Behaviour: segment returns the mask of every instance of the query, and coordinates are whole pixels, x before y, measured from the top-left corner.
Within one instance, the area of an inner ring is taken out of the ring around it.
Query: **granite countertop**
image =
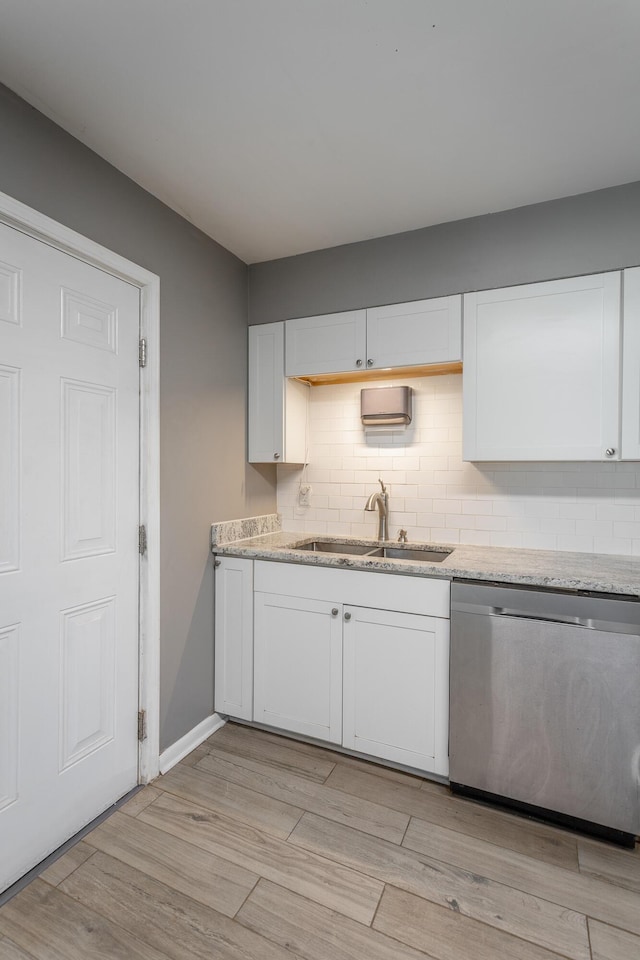
[[[316,539],[357,544],[370,544],[372,549],[380,545],[377,541],[310,533],[288,532],[277,529],[278,522],[270,522],[270,516],[263,518],[252,518],[248,521],[235,521],[212,525],[212,551],[216,554],[340,568],[447,578],[461,578],[493,581],[567,590],[583,590],[640,597],[640,558],[622,556],[467,545],[433,545],[436,550],[451,549],[451,553],[441,562],[410,561],[346,555],[337,553],[325,554],[296,549],[296,545]],[[407,547],[426,545],[408,542]]]

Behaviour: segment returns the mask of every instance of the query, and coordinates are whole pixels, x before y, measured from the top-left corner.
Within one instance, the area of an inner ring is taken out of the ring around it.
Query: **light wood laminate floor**
[[[230,723],[167,774],[145,788],[0,909],[0,960],[189,960],[348,960],[559,960],[640,960],[640,855],[451,796],[445,787],[320,748]]]

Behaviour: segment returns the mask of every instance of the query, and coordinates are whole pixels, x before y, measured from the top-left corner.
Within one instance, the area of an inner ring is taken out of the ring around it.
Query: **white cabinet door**
[[[284,376],[284,322],[249,327],[248,398],[248,460],[253,463],[280,462],[304,463],[305,458],[305,435],[309,386],[305,384],[286,380]]]
[[[340,744],[342,729],[342,632],[341,607],[328,602],[256,592],[254,606],[255,625],[254,666],[254,721]]]
[[[288,320],[285,327],[286,353],[285,371],[287,376],[300,376],[457,361],[461,360],[461,296],[452,296],[372,308],[355,311]]]
[[[462,299],[460,295],[372,308],[367,310],[367,367],[371,369],[461,361],[462,357],[462,331],[461,327]]]
[[[444,776],[448,775],[448,692],[449,620],[366,608],[346,607],[344,614],[344,676],[343,745],[357,751]]]
[[[623,346],[622,389],[622,436],[621,453],[623,459],[640,460],[640,267],[624,270]]]
[[[284,323],[275,323],[249,327],[248,390],[249,417],[248,422],[248,462],[274,462],[284,458],[284,392],[282,387],[283,371]]]
[[[366,309],[347,312],[286,320],[286,351],[285,372],[288,377],[340,372],[365,369],[366,365]]]
[[[602,460],[619,458],[619,411],[620,273],[604,274],[464,295],[464,336],[463,419],[465,460]]]
[[[218,713],[246,720],[253,720],[253,560],[229,557],[220,557],[215,560],[215,625],[214,708]]]

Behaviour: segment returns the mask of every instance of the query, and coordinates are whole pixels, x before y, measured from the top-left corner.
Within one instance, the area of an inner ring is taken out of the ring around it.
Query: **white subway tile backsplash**
[[[338,495],[329,495],[327,499],[328,501],[327,506],[336,509],[353,509],[353,497],[350,497]],[[316,504],[316,499],[314,495],[313,500],[313,506],[318,506],[321,504]]]
[[[595,552],[605,554],[617,554],[632,555],[632,539],[616,538],[610,538],[594,537],[594,548]]]
[[[453,499],[434,499],[432,509],[434,513],[453,514],[462,513],[462,506],[461,501],[458,501]]]
[[[597,517],[598,505],[595,503],[590,503],[580,500],[581,501],[560,503],[558,516],[566,519],[585,520],[595,520]]]
[[[455,375],[411,380],[414,391],[414,419],[408,428],[363,429],[360,423],[360,385],[344,384],[311,388],[310,397],[309,462],[304,481],[312,486],[310,505],[303,507],[297,502],[302,468],[289,464],[278,465],[278,511],[287,530],[373,538],[377,532],[377,514],[364,513],[366,498],[378,488],[378,477],[382,477],[390,492],[390,536],[395,537],[399,527],[407,528],[411,540],[611,553],[640,556],[640,463],[466,463],[462,461],[462,377]]]
[[[557,549],[563,551],[590,552],[595,552],[594,541],[594,537],[584,536],[559,535],[557,539]]]
[[[524,543],[522,534],[517,532],[492,532],[491,537],[491,546],[514,547],[522,547]]]
[[[529,533],[526,538],[526,542],[524,545],[528,548],[546,550],[554,550],[558,549],[556,536],[551,534],[533,533]]]
[[[416,497],[418,492],[418,488],[417,484],[413,485],[412,484],[398,483],[395,482],[389,483],[383,477],[385,484],[389,489],[390,496],[396,497]]]
[[[640,538],[640,522],[613,522],[613,534],[615,537],[636,539]]]
[[[634,521],[636,518],[636,508],[631,504],[621,504],[599,503],[596,507],[596,516],[598,520],[623,521]]]
[[[541,521],[535,517],[512,516],[506,518],[506,529],[511,532],[532,533],[538,533],[540,530],[540,525]]]
[[[445,522],[448,527],[459,529],[464,529],[475,526],[475,522],[476,518],[468,516],[464,516],[461,514],[445,514]]]
[[[474,545],[489,546],[491,545],[491,534],[486,531],[480,531],[473,529],[466,528],[460,530],[461,543]]]
[[[596,537],[609,538],[613,537],[613,522],[601,520],[575,520],[575,531],[577,535],[588,535]]]
[[[560,516],[560,504],[550,499],[539,498],[534,500],[524,500],[524,512],[526,516],[533,517],[555,518]]]
[[[394,532],[396,532],[396,528],[402,528],[406,529],[411,528],[415,530],[417,523],[417,514],[411,512],[390,510],[389,525],[390,537],[394,539]]]
[[[475,525],[477,529],[496,531],[503,531],[507,529],[507,518],[498,516],[492,516],[480,515],[477,516]]]
[[[493,513],[493,504],[488,501],[478,501],[475,497],[461,501],[462,513],[466,515],[472,515],[476,516],[483,515],[489,515]]]
[[[432,535],[429,539],[436,543],[448,543],[453,544],[462,542],[460,538],[460,529],[444,528],[441,529],[433,528]]]

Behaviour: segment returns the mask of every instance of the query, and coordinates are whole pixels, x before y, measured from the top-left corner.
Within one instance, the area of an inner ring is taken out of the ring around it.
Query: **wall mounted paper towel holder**
[[[412,422],[412,388],[408,386],[383,386],[385,387],[365,388],[361,389],[361,421],[366,426],[402,424],[406,425]]]

